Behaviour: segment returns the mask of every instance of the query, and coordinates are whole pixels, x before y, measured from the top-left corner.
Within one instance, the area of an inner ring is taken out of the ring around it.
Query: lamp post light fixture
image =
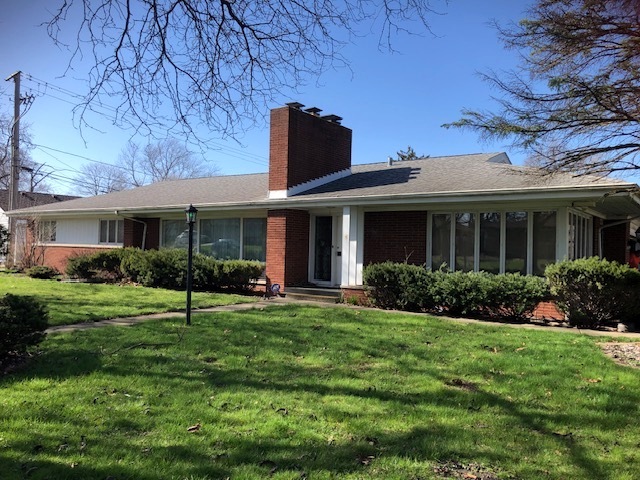
[[[187,273],[186,288],[187,292],[186,307],[186,324],[191,326],[191,301],[192,281],[193,277],[192,273],[193,253],[193,231],[197,216],[198,211],[192,204],[185,210],[186,216],[186,222],[188,225],[188,258]]]

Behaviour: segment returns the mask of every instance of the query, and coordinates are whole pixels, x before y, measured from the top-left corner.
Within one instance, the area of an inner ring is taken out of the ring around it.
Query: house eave
[[[248,202],[202,203],[196,205],[200,212],[266,209],[283,209],[335,207],[344,205],[365,207],[370,206],[395,206],[408,204],[425,206],[436,205],[441,206],[482,202],[486,203],[497,202],[503,203],[546,202],[578,203],[584,201],[598,202],[610,195],[621,195],[629,197],[640,211],[640,200],[633,190],[637,185],[629,183],[589,186],[579,185],[573,186],[492,190],[474,190],[450,192],[407,193],[360,196],[356,194],[305,198],[304,194],[286,198],[274,198]],[[169,215],[184,212],[185,204],[178,205],[123,207],[118,206],[95,208],[40,210],[25,209],[6,212],[7,216],[20,218],[35,217],[66,217],[102,215],[138,216],[143,217]]]

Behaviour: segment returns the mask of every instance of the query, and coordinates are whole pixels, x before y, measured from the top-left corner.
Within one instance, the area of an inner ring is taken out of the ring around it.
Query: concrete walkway
[[[636,341],[640,341],[640,333],[571,328],[560,326],[554,326],[531,324],[516,324],[470,319],[438,316],[438,318],[460,323],[488,325],[492,326],[521,329],[541,330],[551,332],[559,332],[600,337],[609,337]],[[226,305],[192,310],[192,316],[202,313],[221,312],[230,312],[264,308],[268,306],[289,304],[293,303],[311,305],[329,308],[348,308],[360,310],[383,311],[378,309],[342,304],[333,304],[306,300],[288,299],[284,297],[276,297],[268,299],[263,299],[257,302]],[[80,330],[85,330],[107,326],[127,326],[151,320],[185,317],[185,312],[179,311],[110,319],[100,321],[50,327],[45,331],[49,333],[70,332]],[[387,310],[386,313],[393,314],[401,314],[425,316],[428,314]]]
[[[107,326],[127,326],[151,320],[185,317],[185,311],[178,311],[143,315],[119,318],[110,319],[93,322],[89,322],[67,325],[54,326],[47,329],[45,333],[52,333],[69,332],[79,330],[85,330]],[[269,300],[261,300],[257,302],[226,305],[192,310],[192,316],[202,313],[219,312],[229,312],[247,310],[255,308],[262,308],[276,304],[288,303],[283,299],[271,299]]]

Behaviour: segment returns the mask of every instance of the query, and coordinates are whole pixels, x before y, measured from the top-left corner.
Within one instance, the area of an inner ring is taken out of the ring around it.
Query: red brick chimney
[[[271,198],[284,198],[350,174],[351,158],[352,131],[340,124],[341,118],[335,115],[319,116],[320,109],[314,108],[302,110],[303,104],[291,103],[286,106],[271,110],[270,131],[269,189]]]

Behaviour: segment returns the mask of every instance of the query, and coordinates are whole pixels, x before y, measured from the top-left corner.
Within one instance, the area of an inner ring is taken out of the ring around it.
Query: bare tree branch
[[[333,67],[349,65],[341,53],[342,47],[354,38],[362,27],[379,26],[381,46],[391,49],[393,34],[428,30],[427,18],[433,11],[429,0],[75,0],[59,0],[59,6],[46,26],[50,37],[59,45],[68,47],[71,55],[69,69],[89,56],[92,64],[85,99],[75,111],[81,127],[87,126],[86,120],[93,104],[117,102],[117,123],[149,133],[157,126],[169,125],[194,137],[196,128],[203,126],[229,137],[261,120],[278,97],[288,94]],[[69,27],[75,28],[75,41],[70,45],[64,45],[62,33]],[[434,0],[441,5],[447,0]]]

